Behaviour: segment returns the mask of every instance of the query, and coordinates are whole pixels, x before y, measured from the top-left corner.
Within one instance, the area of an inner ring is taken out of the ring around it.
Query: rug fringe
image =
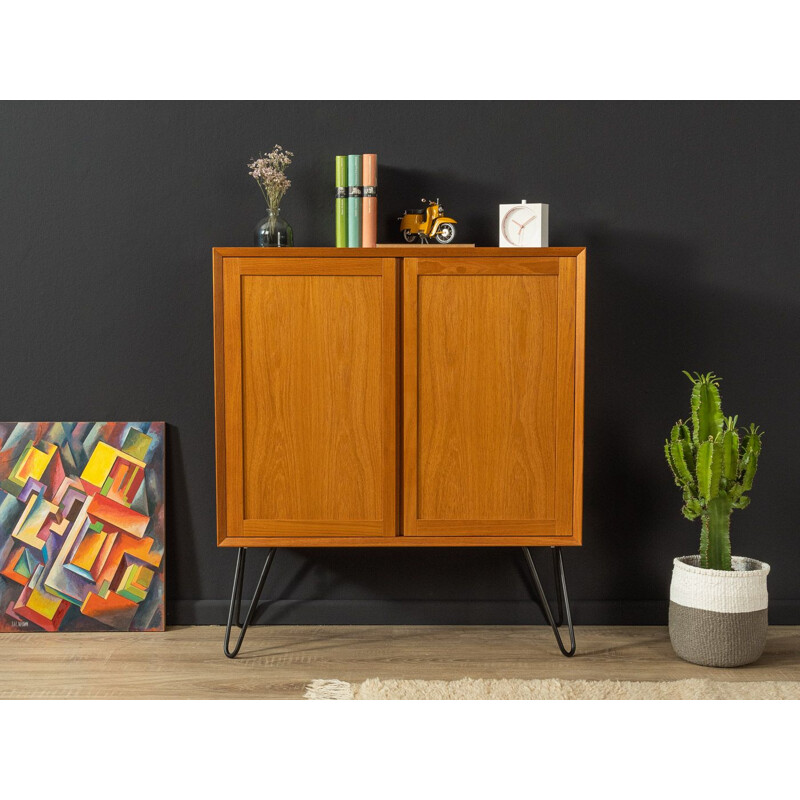
[[[385,680],[372,678],[360,683],[352,683],[336,680],[316,680],[309,684],[304,695],[306,699],[387,700],[740,700],[800,700],[800,682],[774,681],[722,681],[707,679],[687,679],[667,681],[568,680],[560,679],[462,679],[453,681],[431,680]]]
[[[339,680],[331,679],[318,679],[313,681],[305,688],[304,699],[317,700],[354,700],[354,689],[351,683]]]

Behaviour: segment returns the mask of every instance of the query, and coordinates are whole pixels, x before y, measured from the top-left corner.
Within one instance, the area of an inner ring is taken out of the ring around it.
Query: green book
[[[347,247],[348,243],[347,189],[348,183],[348,156],[335,156],[335,179],[336,183],[335,204],[335,239],[336,247]]]
[[[348,155],[348,186],[347,209],[347,228],[348,232],[347,243],[348,247],[361,247],[362,236],[362,155]]]

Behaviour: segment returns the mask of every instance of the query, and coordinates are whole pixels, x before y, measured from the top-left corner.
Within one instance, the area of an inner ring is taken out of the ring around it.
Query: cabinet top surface
[[[577,257],[585,253],[585,247],[520,248],[498,247],[461,247],[454,245],[407,246],[399,244],[395,246],[383,246],[375,248],[301,247],[273,248],[251,247],[216,247],[212,249],[215,256],[225,258],[251,258],[255,257],[296,258],[322,257],[329,258],[424,258],[428,256],[435,258],[458,257],[504,257],[509,258],[522,256],[529,257]]]

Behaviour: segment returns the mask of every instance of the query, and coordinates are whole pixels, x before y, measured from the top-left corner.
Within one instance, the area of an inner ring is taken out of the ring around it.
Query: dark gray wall
[[[459,223],[458,241],[496,245],[497,204],[523,198],[551,203],[551,244],[588,246],[585,514],[584,548],[566,551],[566,564],[578,623],[664,623],[672,557],[695,551],[699,528],[680,517],[680,497],[663,462],[662,442],[673,420],[688,413],[689,384],[681,369],[720,373],[725,412],[766,428],[763,457],[750,508],[733,516],[734,552],[770,562],[771,621],[800,624],[798,501],[797,477],[800,311],[798,198],[800,105],[757,103],[314,102],[192,103],[0,103],[0,238],[2,266],[0,417],[7,420],[158,419],[167,420],[167,571],[168,623],[222,622],[235,554],[215,548],[211,247],[247,244],[264,207],[245,166],[247,159],[277,142],[296,152],[283,209],[299,246],[333,244],[333,156],[343,152],[379,153],[380,240],[396,242],[395,216],[423,195],[438,194]],[[290,550],[279,553],[266,596],[282,598],[263,609],[260,620],[273,622],[538,623],[518,550]]]

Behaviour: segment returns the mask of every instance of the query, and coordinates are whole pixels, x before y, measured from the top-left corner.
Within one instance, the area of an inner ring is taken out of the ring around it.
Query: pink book
[[[362,175],[363,195],[362,204],[362,247],[375,247],[377,234],[377,154],[363,154]]]

